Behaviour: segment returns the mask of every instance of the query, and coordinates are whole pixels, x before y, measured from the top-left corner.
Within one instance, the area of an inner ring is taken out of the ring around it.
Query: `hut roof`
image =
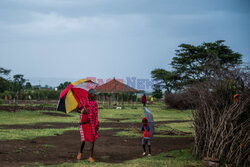
[[[102,85],[96,87],[96,90],[100,93],[139,93],[140,91],[129,86],[125,84],[120,82],[114,78],[114,79]]]

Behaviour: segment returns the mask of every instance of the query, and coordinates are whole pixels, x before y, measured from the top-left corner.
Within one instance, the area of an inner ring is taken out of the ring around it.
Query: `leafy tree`
[[[25,89],[32,89],[32,86],[30,82],[26,82],[25,87]]]
[[[151,72],[153,78],[158,84],[163,84],[165,89],[169,92],[173,90],[179,90],[184,88],[188,85],[199,81],[203,81],[206,77],[213,76],[215,70],[226,70],[241,64],[242,62],[242,55],[233,51],[227,46],[222,43],[226,42],[223,40],[219,40],[214,42],[208,43],[204,43],[200,45],[196,46],[188,44],[183,44],[179,45],[180,49],[176,50],[176,56],[172,60],[171,65],[174,71],[167,71],[163,69],[156,69]]]
[[[158,88],[155,88],[153,92],[152,91],[152,96],[158,99],[161,99],[163,96],[162,90]]]
[[[152,71],[151,74],[152,78],[157,82],[154,84],[154,87],[158,89],[162,89],[162,88],[166,89],[167,92],[171,92],[172,90],[176,90],[178,88],[177,81],[180,79],[177,73],[175,72],[167,71],[163,69],[156,69]]]
[[[11,70],[5,69],[1,67],[0,68],[0,93],[5,91],[9,89],[11,84],[9,80],[5,79],[4,76],[10,75],[8,74],[12,71]]]
[[[6,79],[2,77],[0,77],[0,93],[1,93],[9,89],[11,84],[10,81],[9,81]]]
[[[12,71],[11,70],[5,69],[1,67],[0,68],[0,75],[10,75],[8,74]]]
[[[227,69],[233,67],[242,63],[241,59],[242,55],[233,51],[227,46],[223,44],[224,40],[220,40],[212,43],[204,43],[201,45],[196,46],[188,44],[180,44],[180,49],[176,50],[176,55],[173,59],[171,63],[172,67],[180,77],[179,84],[182,88],[187,85],[198,81],[202,81],[205,77],[213,75],[213,69]]]
[[[67,81],[63,83],[59,83],[61,84],[57,87],[58,90],[62,90],[66,88],[70,83],[71,85],[71,82]]]
[[[14,92],[18,92],[22,90],[24,88],[24,84],[26,81],[27,80],[22,77],[25,77],[21,74],[17,74],[13,76],[13,90]]]

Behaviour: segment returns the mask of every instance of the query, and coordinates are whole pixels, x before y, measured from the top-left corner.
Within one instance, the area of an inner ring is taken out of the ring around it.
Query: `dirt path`
[[[75,127],[79,127],[79,124],[77,123],[72,123],[56,122],[58,123],[42,122],[44,123],[30,124],[26,124],[8,125],[1,125],[0,123],[0,127],[4,129],[37,129],[54,128],[64,128]],[[100,127],[104,127],[104,128],[108,127],[117,128],[127,128],[140,127],[141,124],[139,123],[121,123],[119,119],[115,119],[119,121],[112,122],[108,122],[100,123]],[[192,122],[192,120],[186,120],[182,121],[178,120],[172,120],[170,121],[160,121],[155,123],[155,127],[156,127],[162,124],[178,123],[187,122]],[[118,122],[120,123],[115,123]]]
[[[66,162],[76,162],[76,158],[77,152],[79,148],[80,142],[80,138],[79,131],[69,131],[64,134],[56,136],[48,137],[43,137],[37,138],[33,140],[23,140],[0,141],[0,158],[1,166],[18,166],[25,165],[33,163],[38,162],[45,164],[58,164]],[[119,129],[112,130],[105,130],[99,132],[100,136],[96,141],[95,150],[95,160],[98,162],[105,162],[116,163],[138,158],[142,158],[141,138],[136,138],[113,136]],[[173,150],[189,148],[193,142],[193,137],[182,137],[158,138],[154,137],[152,140],[152,154],[155,155],[160,153],[169,151]],[[103,123],[104,127],[112,127],[119,126],[120,128],[125,125],[118,123]],[[89,145],[86,143],[86,150],[84,153],[84,158],[82,159],[87,159],[89,154],[88,149]],[[66,123],[61,123],[60,127],[61,126]],[[55,147],[47,147],[51,145]],[[33,129],[34,127],[37,125],[33,125]],[[114,126],[109,126],[112,124]]]

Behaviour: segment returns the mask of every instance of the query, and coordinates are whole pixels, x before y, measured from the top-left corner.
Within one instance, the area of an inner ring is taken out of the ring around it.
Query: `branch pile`
[[[250,108],[249,104],[250,100],[249,82],[247,80],[243,82],[237,79],[236,75],[223,74],[209,79],[205,82],[196,85],[189,88],[188,92],[191,99],[196,105],[196,109],[193,113],[194,120],[195,134],[194,154],[204,158],[217,159],[221,162],[238,166],[248,166],[248,158],[250,150],[250,136],[249,132],[250,126],[249,122],[250,122],[249,114]],[[235,93],[239,93],[239,100],[236,102],[233,101],[233,96]]]

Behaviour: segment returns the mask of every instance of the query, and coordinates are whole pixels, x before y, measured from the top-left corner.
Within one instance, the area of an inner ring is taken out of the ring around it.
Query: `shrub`
[[[192,100],[188,98],[187,93],[184,92],[174,93],[165,92],[165,103],[171,107],[172,108],[183,110],[187,109],[191,109],[194,108],[194,104]]]

